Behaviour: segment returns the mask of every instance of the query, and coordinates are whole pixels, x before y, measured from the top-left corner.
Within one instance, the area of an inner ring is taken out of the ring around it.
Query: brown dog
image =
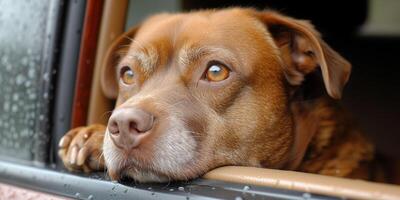
[[[349,63],[326,44],[312,25],[306,21],[298,20],[270,11],[261,12],[251,9],[232,8],[218,11],[212,10],[178,14],[163,14],[152,17],[123,35],[111,46],[103,66],[102,88],[108,97],[117,99],[116,107],[109,121],[107,128],[101,125],[94,125],[71,130],[60,141],[60,155],[67,169],[89,171],[107,168],[112,179],[128,176],[142,182],[177,180],[185,180],[197,177],[216,167],[227,165],[237,165],[296,170],[338,176],[360,176],[365,162],[372,159],[373,148],[354,126],[334,99],[340,99],[342,90],[350,75],[351,67]],[[324,83],[327,95],[324,90],[319,90]],[[120,51],[126,45],[128,49]]]

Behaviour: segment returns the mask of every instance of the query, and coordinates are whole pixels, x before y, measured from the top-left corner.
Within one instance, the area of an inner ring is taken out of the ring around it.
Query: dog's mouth
[[[132,178],[136,181],[141,182],[166,182],[170,180],[187,180],[199,176],[204,169],[199,164],[198,145],[193,136],[182,126],[171,126],[171,128],[167,128],[165,132],[154,134],[158,137],[152,137],[145,143],[128,151],[117,147],[111,139],[109,133],[106,133],[103,149],[106,164],[110,178],[117,181],[127,177]]]
[[[142,167],[140,167],[133,163],[131,163],[124,165],[120,165],[119,167],[113,168],[108,169],[108,173],[111,179],[112,180],[116,181],[127,180],[132,180],[143,182],[166,182],[170,180],[169,176],[168,175],[154,169]]]
[[[173,171],[165,171],[165,169],[158,169],[151,167],[155,165],[147,165],[137,164],[134,162],[124,162],[124,164],[116,165],[108,167],[108,174],[113,181],[130,180],[138,181],[142,183],[153,182],[157,183],[168,182],[172,180],[188,180],[197,177],[201,175],[203,170],[199,170],[194,161],[193,163],[188,163],[180,167]]]

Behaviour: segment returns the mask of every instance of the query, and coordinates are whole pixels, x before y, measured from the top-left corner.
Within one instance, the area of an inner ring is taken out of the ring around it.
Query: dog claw
[[[66,135],[62,137],[59,143],[59,149],[58,154],[62,160],[66,168],[71,171],[83,171],[88,173],[92,171],[104,169],[104,159],[102,155],[102,146],[105,130],[105,126],[101,125],[92,125],[85,127],[81,127],[70,130]]]
[[[78,166],[82,166],[86,160],[86,159],[88,156],[89,152],[87,147],[83,147],[83,148],[79,150],[79,152],[77,156],[77,164]]]
[[[59,147],[62,148],[64,148],[68,146],[71,140],[71,138],[67,136],[63,136],[65,137],[62,137],[59,143]]]
[[[73,165],[76,163],[78,152],[78,146],[73,146],[71,150],[70,159],[70,164]]]

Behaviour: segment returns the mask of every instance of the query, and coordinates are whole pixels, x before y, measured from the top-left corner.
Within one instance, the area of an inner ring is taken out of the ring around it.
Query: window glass
[[[52,42],[54,38],[55,26],[58,10],[55,1],[47,0],[21,1],[6,0],[1,0],[0,5],[0,87],[0,156],[8,158],[28,160],[45,161],[47,152],[48,132],[42,126],[48,123],[47,113],[50,96],[49,91],[51,79],[53,73],[49,68],[51,62],[53,49]]]

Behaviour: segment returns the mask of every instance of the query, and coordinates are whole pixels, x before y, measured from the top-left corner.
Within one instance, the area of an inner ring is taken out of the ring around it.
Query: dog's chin
[[[160,183],[174,181],[184,181],[195,178],[201,175],[200,171],[195,171],[196,167],[188,165],[185,165],[185,169],[181,168],[173,171],[164,171],[159,169],[155,169],[144,167],[139,167],[132,163],[124,165],[126,166],[120,165],[110,165],[108,169],[109,174],[112,180],[118,181],[124,179],[132,179],[137,182],[144,183]]]
[[[199,170],[197,173],[192,169],[195,169],[187,165],[187,170],[182,171],[164,172],[160,172],[153,169],[143,169],[130,165],[120,169],[109,169],[109,172],[111,172],[115,175],[111,179],[118,181],[124,179],[132,179],[137,182],[144,183],[161,183],[173,181],[186,181],[191,179],[196,178],[202,175]]]
[[[110,138],[110,133],[106,132],[103,145],[103,150],[105,161],[110,177],[114,180],[119,180],[124,177],[132,178],[136,181],[141,182],[167,182],[173,180],[188,180],[200,176],[202,172],[206,170],[201,167],[197,158],[199,157],[196,152],[196,143],[193,137],[181,126],[175,126],[174,128],[170,128],[167,132],[158,138],[154,144],[147,144],[152,146],[150,147],[143,147],[141,151],[136,150],[129,153],[123,151],[114,145]]]
[[[153,182],[158,183],[167,182],[171,181],[170,177],[166,175],[161,174],[154,171],[144,170],[137,169],[135,168],[130,167],[125,170],[121,172],[121,178],[131,178],[138,182],[145,183]]]

